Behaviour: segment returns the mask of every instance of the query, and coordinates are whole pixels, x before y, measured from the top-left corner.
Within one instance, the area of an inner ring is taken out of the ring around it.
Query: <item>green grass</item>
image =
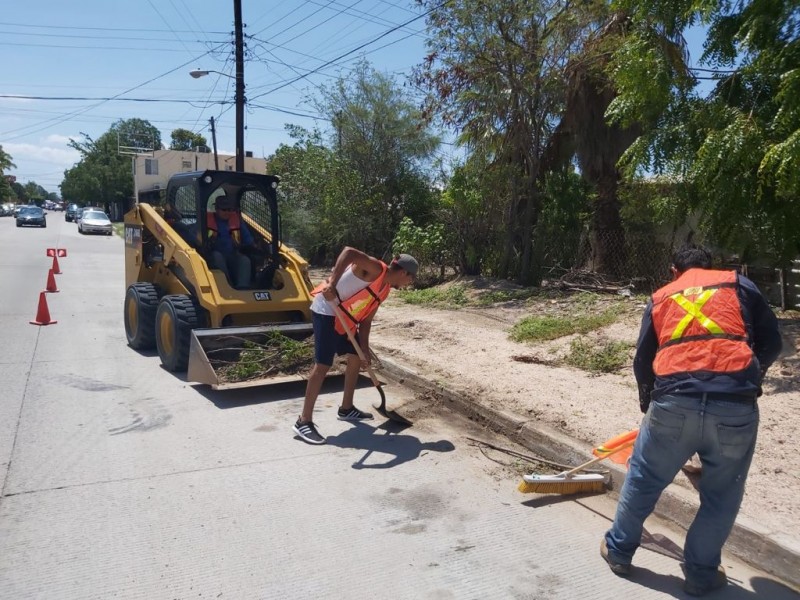
[[[614,323],[618,317],[618,311],[612,308],[595,315],[541,316],[527,317],[512,327],[510,335],[511,339],[518,342],[535,342],[551,340],[577,333],[586,333]]]
[[[609,373],[614,372],[626,365],[629,359],[629,351],[632,346],[628,343],[616,341],[608,341],[600,343],[583,337],[571,341],[570,352],[564,359],[567,364],[580,369],[596,373]]]
[[[112,223],[112,231],[117,235],[124,238],[124,223],[122,222],[114,222],[116,223]]]
[[[432,306],[442,308],[459,308],[468,304],[469,300],[466,294],[466,288],[462,285],[452,285],[445,288],[435,287],[416,290],[401,290],[397,293],[401,299],[410,304]]]
[[[533,288],[527,288],[515,290],[499,290],[487,292],[480,295],[476,301],[477,306],[487,306],[498,303],[520,300],[525,300],[534,296],[540,295],[540,291]]]

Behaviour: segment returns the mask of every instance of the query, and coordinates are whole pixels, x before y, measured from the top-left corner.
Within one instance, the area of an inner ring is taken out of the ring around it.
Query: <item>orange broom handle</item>
[[[618,446],[630,442],[634,442],[639,433],[639,429],[634,429],[634,430],[620,434],[602,444],[595,449],[598,452],[603,453],[607,453],[613,450]]]
[[[609,457],[621,451],[634,445],[635,439],[624,443],[612,449],[605,455],[595,458],[564,473],[564,477],[569,477],[584,469]]]

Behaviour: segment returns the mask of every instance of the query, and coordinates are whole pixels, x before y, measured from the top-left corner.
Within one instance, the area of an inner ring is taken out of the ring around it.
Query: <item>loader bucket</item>
[[[304,379],[308,370],[304,368],[296,373],[288,374],[279,370],[259,377],[244,377],[240,380],[220,376],[224,372],[229,373],[228,366],[243,363],[243,357],[247,349],[263,343],[277,332],[289,338],[299,341],[309,340],[313,334],[313,329],[310,323],[289,324],[201,329],[192,329],[191,336],[187,380],[210,385],[215,390],[221,390],[264,385]]]

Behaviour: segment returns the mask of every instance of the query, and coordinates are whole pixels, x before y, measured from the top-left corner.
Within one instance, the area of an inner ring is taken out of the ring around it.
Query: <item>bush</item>
[[[571,341],[570,352],[564,359],[567,364],[583,370],[598,373],[609,373],[617,371],[628,362],[631,345],[625,342],[609,341],[599,342],[582,337]]]

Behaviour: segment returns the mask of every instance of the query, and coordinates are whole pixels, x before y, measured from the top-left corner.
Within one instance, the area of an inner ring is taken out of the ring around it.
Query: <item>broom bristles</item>
[[[518,486],[518,490],[523,493],[559,494],[564,495],[589,492],[600,492],[604,491],[607,479],[605,475],[595,474],[586,474],[567,477],[562,474],[551,476],[525,476]]]

